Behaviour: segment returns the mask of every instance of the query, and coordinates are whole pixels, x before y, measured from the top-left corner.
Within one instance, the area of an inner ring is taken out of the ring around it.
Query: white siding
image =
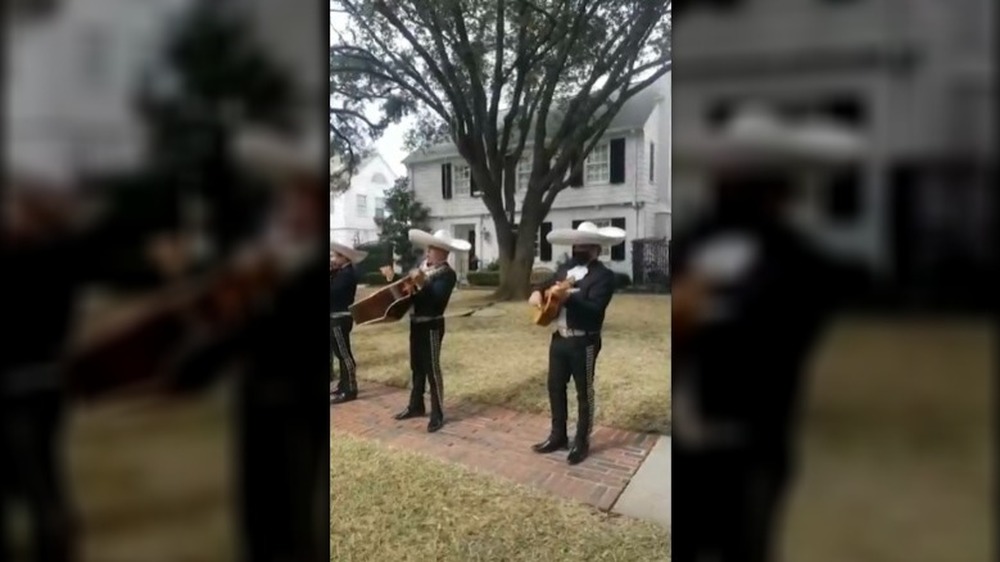
[[[956,108],[992,95],[987,61],[992,51],[982,45],[981,28],[969,14],[987,15],[991,9],[989,0],[966,0],[961,7],[930,0],[868,0],[861,2],[799,2],[795,0],[750,0],[734,10],[692,9],[674,37],[686,47],[674,57],[686,68],[699,68],[699,76],[686,78],[671,91],[678,101],[674,125],[681,133],[679,138],[692,138],[703,129],[707,106],[720,98],[752,95],[768,100],[807,100],[826,95],[853,94],[864,102],[868,119],[867,133],[873,148],[864,164],[865,180],[861,215],[853,223],[834,225],[818,212],[816,234],[831,246],[866,257],[874,266],[888,266],[888,172],[896,162],[945,154],[945,150],[959,141],[987,145],[992,139],[965,126],[954,126]],[[826,70],[815,64],[808,73],[797,71],[789,64],[798,54],[821,51],[827,56],[853,56],[865,51],[887,57],[904,51],[916,54],[909,69],[873,64]],[[674,166],[674,184],[683,186],[673,202],[681,221],[691,216],[705,192],[705,176],[677,161]],[[771,64],[773,71],[736,77],[731,65],[747,65],[748,61]],[[972,94],[964,101],[953,98],[959,76]],[[803,211],[817,213],[818,199],[812,192],[811,208]],[[710,67],[721,64],[731,66],[714,74]]]
[[[671,109],[668,80],[664,80],[667,87],[662,99],[641,128],[629,131],[613,131],[606,134],[602,142],[617,138],[625,138],[624,182],[620,184],[605,183],[566,188],[558,195],[545,222],[551,223],[553,229],[571,228],[573,221],[624,219],[627,235],[625,260],[610,262],[610,251],[604,256],[613,270],[631,274],[631,242],[638,238],[669,236],[670,228],[669,174]],[[444,199],[442,189],[442,164],[451,163],[452,169],[465,163],[457,156],[412,163],[408,167],[412,187],[418,199],[430,209],[433,229],[447,229],[454,235],[462,236],[470,229],[475,231],[475,253],[483,267],[499,258],[493,221],[481,199],[476,196],[458,194],[453,183],[451,199]],[[656,170],[654,183],[649,181],[649,141],[656,144]],[[551,262],[536,261],[536,265],[553,267],[569,249],[554,247]],[[518,192],[518,197],[523,200],[524,192]]]
[[[331,239],[346,244],[355,244],[376,241],[379,235],[379,229],[375,220],[376,201],[385,199],[385,194],[394,184],[396,176],[382,157],[376,156],[364,163],[352,179],[350,187],[345,192],[335,195],[331,202],[330,233]],[[364,196],[366,203],[366,213],[362,216],[358,214],[358,196]]]

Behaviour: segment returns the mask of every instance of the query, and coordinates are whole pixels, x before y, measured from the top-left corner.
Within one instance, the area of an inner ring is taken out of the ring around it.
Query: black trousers
[[[685,483],[684,489],[674,495],[673,510],[680,515],[674,525],[673,557],[679,562],[768,562],[775,559],[774,544],[784,504],[790,474],[787,454],[744,450],[693,451],[675,442],[674,478]]]
[[[443,382],[440,361],[441,346],[445,333],[445,326],[444,319],[419,323],[412,322],[410,332],[410,361],[412,380],[412,385],[409,405],[414,408],[424,409],[424,401],[425,387],[429,382],[431,398],[431,411],[433,415],[443,415]]]
[[[333,355],[339,363],[339,378],[336,391],[343,393],[356,393],[358,388],[356,375],[357,367],[351,347],[350,336],[353,326],[353,320],[352,317],[330,318],[330,343]],[[333,369],[331,364],[331,383]]]
[[[16,499],[25,502],[30,516],[32,560],[61,562],[75,560],[75,519],[64,485],[62,443],[65,408],[65,398],[60,390],[52,389],[15,396],[0,396],[0,560],[24,559],[11,553],[8,537],[10,508]]]
[[[251,389],[244,393],[239,415],[241,473],[239,483],[242,561],[249,562],[318,562],[329,560],[329,510],[328,461],[329,431],[326,420],[314,413],[324,409],[300,406],[305,400],[270,403]]]
[[[559,438],[567,437],[568,406],[567,387],[570,380],[574,381],[577,393],[578,421],[575,439],[581,443],[588,442],[594,423],[595,402],[594,381],[596,361],[601,349],[601,339],[599,335],[565,338],[555,332],[550,343],[548,387],[552,421],[551,436]]]

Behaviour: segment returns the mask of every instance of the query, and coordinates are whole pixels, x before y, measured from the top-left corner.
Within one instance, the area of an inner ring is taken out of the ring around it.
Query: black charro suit
[[[535,446],[536,451],[541,453],[552,452],[568,445],[567,428],[568,414],[567,385],[572,378],[576,386],[578,406],[578,422],[573,448],[570,453],[569,462],[575,464],[582,461],[589,453],[589,440],[594,424],[595,398],[594,382],[596,362],[602,346],[601,331],[604,325],[605,315],[615,290],[615,274],[600,261],[595,259],[586,266],[565,265],[560,267],[552,278],[535,287],[536,291],[543,292],[557,283],[566,279],[569,272],[578,267],[586,269],[586,275],[574,284],[575,291],[571,293],[564,304],[565,316],[557,320],[558,330],[552,334],[549,351],[548,388],[552,420],[551,434],[546,441]]]

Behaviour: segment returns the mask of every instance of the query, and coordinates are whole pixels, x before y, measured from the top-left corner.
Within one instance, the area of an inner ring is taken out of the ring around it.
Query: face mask
[[[585,265],[589,264],[592,260],[591,254],[586,251],[575,251],[572,255],[572,262],[576,265]]]

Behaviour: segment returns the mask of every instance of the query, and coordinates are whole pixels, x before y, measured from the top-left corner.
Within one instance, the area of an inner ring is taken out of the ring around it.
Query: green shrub
[[[363,275],[361,279],[364,284],[375,286],[380,286],[385,285],[388,283],[384,275],[380,272],[369,272]]]
[[[500,277],[499,272],[493,271],[477,271],[475,272],[470,272],[467,277],[470,285],[485,287],[495,287],[500,285]]]
[[[631,278],[628,274],[617,272],[615,274],[615,283],[616,289],[621,289],[630,287],[632,284]]]
[[[356,269],[363,279],[368,279],[368,275],[372,273],[378,273],[380,267],[393,263],[393,261],[390,245],[377,242],[370,242],[358,245],[357,249],[368,252],[368,255],[361,263],[357,264]],[[386,283],[384,277],[382,277],[382,284]]]
[[[530,277],[530,284],[535,285],[546,281],[554,275],[554,271],[551,269],[543,267],[539,267],[532,270]]]

